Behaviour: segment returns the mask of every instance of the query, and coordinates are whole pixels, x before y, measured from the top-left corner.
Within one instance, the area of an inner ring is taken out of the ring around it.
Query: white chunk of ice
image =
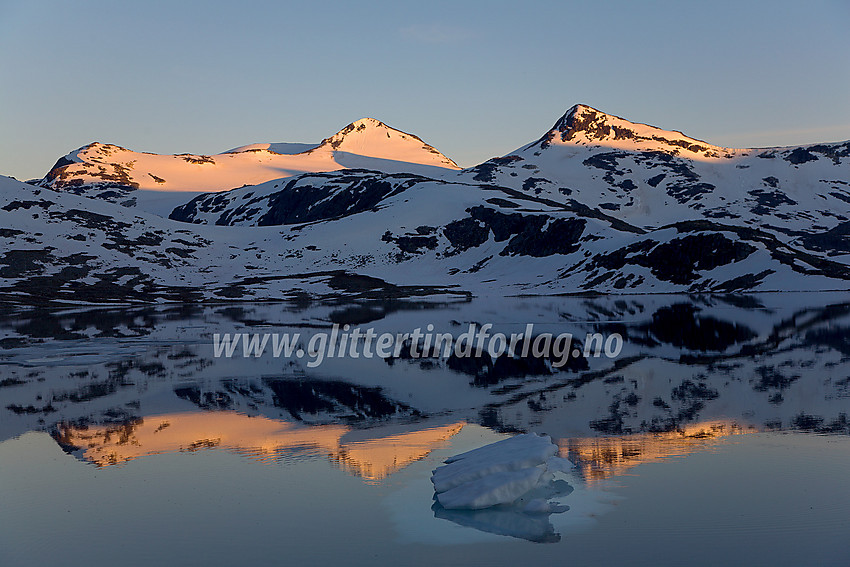
[[[496,443],[452,458],[448,464],[435,470],[431,478],[436,492],[441,493],[456,487],[496,473],[520,470],[544,464],[557,453],[557,446],[552,443],[550,437],[531,434],[517,436],[510,440],[519,440],[509,444]]]
[[[550,513],[555,511],[546,498],[540,498],[553,488],[554,477],[552,472],[565,472],[574,468],[571,462],[557,456],[558,448],[547,435],[523,434],[448,458],[446,464],[434,470],[431,478],[439,504],[446,509],[460,509],[475,510],[499,505],[514,504],[527,513]],[[561,512],[562,507],[554,505]]]
[[[530,444],[551,444],[551,438],[547,435],[539,435],[533,433],[529,434],[522,434],[499,441],[447,458],[444,462],[448,464],[461,460],[473,458],[478,459],[487,455],[500,454],[518,447],[528,446]]]
[[[472,510],[485,508],[501,504],[510,504],[537,486],[545,469],[538,467],[533,467],[515,471],[508,471],[498,472],[453,488],[437,495],[437,499],[445,509],[468,509]]]

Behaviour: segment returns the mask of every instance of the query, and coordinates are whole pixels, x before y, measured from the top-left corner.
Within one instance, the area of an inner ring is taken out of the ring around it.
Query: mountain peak
[[[358,127],[362,126],[367,127],[380,127],[389,128],[382,122],[374,118],[370,117],[364,117],[352,123],[353,126]]]
[[[607,116],[606,114],[594,108],[584,104],[576,104],[566,111],[566,113],[558,120],[553,128],[561,130],[559,129],[575,124],[577,121],[590,116]]]
[[[587,105],[581,104],[576,104],[567,111],[555,124],[551,130],[561,132],[561,141],[568,141],[579,138],[584,138],[588,140],[601,140],[633,137],[634,131],[630,126],[639,126],[622,118],[607,114]]]
[[[678,131],[666,131],[651,125],[631,122],[618,116],[610,115],[584,104],[576,104],[569,109],[555,124],[550,131],[532,145],[544,149],[554,144],[561,145],[600,145],[633,150],[657,150],[677,155],[681,152],[700,155],[704,157],[718,157],[727,150],[687,136]]]
[[[364,117],[351,123],[332,136],[322,141],[315,149],[345,152],[367,157],[373,157],[418,163],[453,169],[460,169],[453,161],[415,135],[395,129],[374,118]],[[429,155],[426,160],[422,161],[424,155]]]
[[[382,131],[386,132],[388,138],[392,138],[392,133],[398,134],[402,138],[409,137],[418,140],[416,136],[402,132],[388,126],[382,122],[374,118],[368,117],[364,117],[349,124],[330,137],[322,141],[319,147],[325,146],[329,146],[334,150],[350,151],[342,147],[352,141]]]

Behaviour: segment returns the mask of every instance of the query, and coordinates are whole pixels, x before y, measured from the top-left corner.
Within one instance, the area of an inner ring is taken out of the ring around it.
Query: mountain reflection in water
[[[225,450],[263,464],[319,458],[370,483],[378,483],[448,445],[468,423],[502,434],[532,431],[552,435],[564,456],[577,465],[573,481],[587,486],[628,473],[637,465],[703,451],[732,436],[768,431],[850,435],[847,413],[850,384],[850,295],[837,293],[748,296],[648,296],[528,298],[491,298],[446,302],[416,300],[290,305],[175,306],[69,309],[3,307],[0,316],[0,442],[34,431],[48,432],[64,450],[101,468],[163,453]],[[559,370],[547,358],[501,356],[459,361],[458,357],[326,359],[318,368],[308,368],[303,360],[263,357],[215,358],[211,342],[212,333],[299,332],[306,336],[340,322],[401,334],[433,323],[436,332],[461,333],[472,323],[493,323],[492,332],[515,333],[532,322],[538,332],[571,333],[580,341],[588,333],[621,334],[625,348],[615,359],[579,357]],[[466,514],[434,509],[434,516],[481,530],[542,542],[558,540],[549,518],[501,510]]]
[[[379,480],[421,458],[462,429],[463,422],[396,433],[386,433],[379,428],[366,431],[370,438],[346,439],[352,428],[338,424],[306,426],[260,416],[248,416],[237,412],[219,411],[192,411],[148,416],[130,422],[104,425],[83,425],[59,424],[53,437],[66,450],[100,467],[121,464],[140,457],[173,452],[193,452],[205,449],[219,448],[233,452],[261,463],[269,464],[290,459],[324,456],[344,470],[369,480]]]

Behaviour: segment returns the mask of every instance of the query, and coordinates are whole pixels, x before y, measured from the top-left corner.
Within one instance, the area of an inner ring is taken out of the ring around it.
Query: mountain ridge
[[[393,130],[374,118],[356,121],[313,148],[294,156],[248,147],[239,152],[214,156],[171,156],[196,184],[217,174],[216,159],[335,159],[333,169],[293,174],[278,171],[272,179],[225,191],[167,194],[173,200],[152,213],[137,189],[121,190],[124,178],[146,170],[128,167],[119,146],[91,145],[88,158],[102,175],[96,183],[66,175],[63,187],[37,187],[0,179],[0,235],[7,249],[0,257],[0,295],[25,301],[83,300],[212,301],[447,294],[700,293],[850,290],[850,142],[759,150],[729,149],[728,155],[676,133],[634,124],[578,104],[560,118],[550,134],[508,155],[462,170],[368,157],[350,152],[402,143],[425,160],[439,159],[418,137]]]
[[[332,171],[355,167],[391,172],[412,172],[432,175],[459,169],[453,161],[417,137],[393,128],[375,119],[361,119],[345,127],[316,145],[305,149],[293,144],[251,144],[213,155],[195,154],[160,154],[133,151],[115,144],[93,142],[63,156],[37,184],[48,189],[73,192],[99,198],[131,207],[139,206],[160,214],[167,214],[175,206],[194,196],[167,197],[170,192],[193,193],[217,192],[305,173]],[[274,146],[304,151],[282,153],[272,150]]]

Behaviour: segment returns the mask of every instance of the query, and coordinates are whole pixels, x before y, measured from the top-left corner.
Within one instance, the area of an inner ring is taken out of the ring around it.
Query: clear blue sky
[[[94,140],[157,153],[215,153],[252,142],[317,142],[354,120],[368,115],[421,137],[464,166],[509,152],[543,134],[567,108],[578,101],[631,120],[676,130],[724,146],[784,145],[850,139],[850,2],[846,0],[801,1],[621,2],[335,2],[243,3],[233,2],[25,2],[0,0],[0,173],[24,179],[42,176],[59,156]]]

